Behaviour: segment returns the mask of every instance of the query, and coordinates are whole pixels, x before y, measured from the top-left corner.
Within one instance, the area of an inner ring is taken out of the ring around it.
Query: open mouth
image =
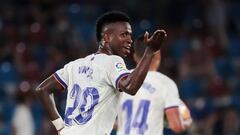
[[[130,50],[130,46],[125,46],[127,47],[123,47],[126,49]]]
[[[132,47],[129,46],[127,46],[123,48],[127,53],[130,53],[130,48]]]

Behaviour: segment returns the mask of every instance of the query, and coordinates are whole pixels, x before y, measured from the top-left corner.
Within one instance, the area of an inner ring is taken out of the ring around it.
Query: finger
[[[165,30],[159,30],[160,33],[164,34],[164,37],[167,37],[167,34]]]
[[[144,35],[144,43],[147,43],[148,41],[149,33],[146,31]]]
[[[161,32],[163,32],[163,31],[158,29],[158,30],[155,31],[150,38],[151,39],[156,40]]]
[[[160,29],[156,30],[153,34],[153,35],[157,34],[161,32],[163,32],[163,30],[158,30]]]
[[[154,37],[154,39],[159,40],[164,40],[165,39],[167,35],[165,31],[166,30],[161,30],[157,31]]]

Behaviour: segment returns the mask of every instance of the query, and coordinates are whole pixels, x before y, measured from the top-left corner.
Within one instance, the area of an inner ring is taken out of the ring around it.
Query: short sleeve
[[[128,69],[127,69],[124,61],[121,57],[117,56],[112,56],[111,58],[111,62],[109,64],[109,68],[107,72],[108,74],[109,79],[111,83],[114,87],[117,91],[118,89],[118,83],[121,78],[131,73],[130,72]]]
[[[174,82],[171,80],[170,79],[168,83],[165,84],[167,85],[166,88],[165,104],[165,110],[169,108],[177,107],[180,103],[180,100],[177,86],[176,86],[175,82]]]
[[[68,85],[69,79],[69,71],[68,73],[69,64],[68,64],[64,66],[64,68],[57,70],[54,74],[55,79],[66,89]]]

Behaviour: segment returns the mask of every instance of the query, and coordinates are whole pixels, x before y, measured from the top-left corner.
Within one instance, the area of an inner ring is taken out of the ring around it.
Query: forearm
[[[63,88],[54,77],[53,75],[52,75],[41,83],[36,89],[35,93],[37,97],[38,97],[40,101],[43,106],[44,109],[48,115],[53,124],[58,131],[59,131],[64,127],[64,123],[57,110],[56,107],[53,95],[55,89],[55,91],[58,90],[63,89]]]
[[[39,88],[36,89],[36,94],[40,101],[43,106],[44,109],[47,113],[51,121],[58,119],[60,117],[58,112],[56,108],[53,96],[53,94],[49,94],[46,90]]]
[[[179,111],[178,107],[172,107],[174,108],[170,108],[165,110],[165,115],[166,113],[169,128],[172,130],[176,133],[180,133],[184,131],[186,129],[181,125],[180,114],[179,116]]]
[[[181,125],[180,121],[178,120],[174,120],[176,121],[170,121],[169,124],[169,128],[175,132],[176,133],[181,133],[185,131],[185,127]]]
[[[151,62],[154,54],[154,52],[148,48],[147,48],[144,54],[144,55],[140,61],[137,66],[132,73],[128,75],[126,79],[123,81],[121,90],[122,90],[129,94],[134,95],[135,95],[138,90],[141,86],[143,82],[144,81],[149,69],[150,65]]]

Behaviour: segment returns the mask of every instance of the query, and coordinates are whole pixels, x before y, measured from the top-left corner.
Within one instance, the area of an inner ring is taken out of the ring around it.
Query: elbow
[[[38,86],[35,90],[34,93],[35,96],[39,97],[41,94],[42,96],[42,94],[44,91],[44,89]]]
[[[127,93],[132,96],[136,95],[137,92],[133,92],[133,90],[129,90],[131,91]]]
[[[133,80],[130,81],[130,78],[128,81],[127,79],[124,81],[119,82],[119,86],[121,86],[119,88],[126,93],[133,96],[136,95],[136,94],[138,90],[141,86],[142,82],[138,82]]]
[[[45,89],[41,87],[38,86],[36,89],[35,87],[34,96],[41,101],[45,99],[43,98],[46,98],[49,94],[47,90],[48,89]]]
[[[128,90],[128,94],[132,95],[132,96],[136,95],[141,86],[139,83],[131,83],[128,85],[129,86],[125,88]]]
[[[125,87],[124,92],[126,92],[128,94],[133,96],[136,95],[136,94],[138,90],[139,89],[133,86],[129,85],[130,86]]]

